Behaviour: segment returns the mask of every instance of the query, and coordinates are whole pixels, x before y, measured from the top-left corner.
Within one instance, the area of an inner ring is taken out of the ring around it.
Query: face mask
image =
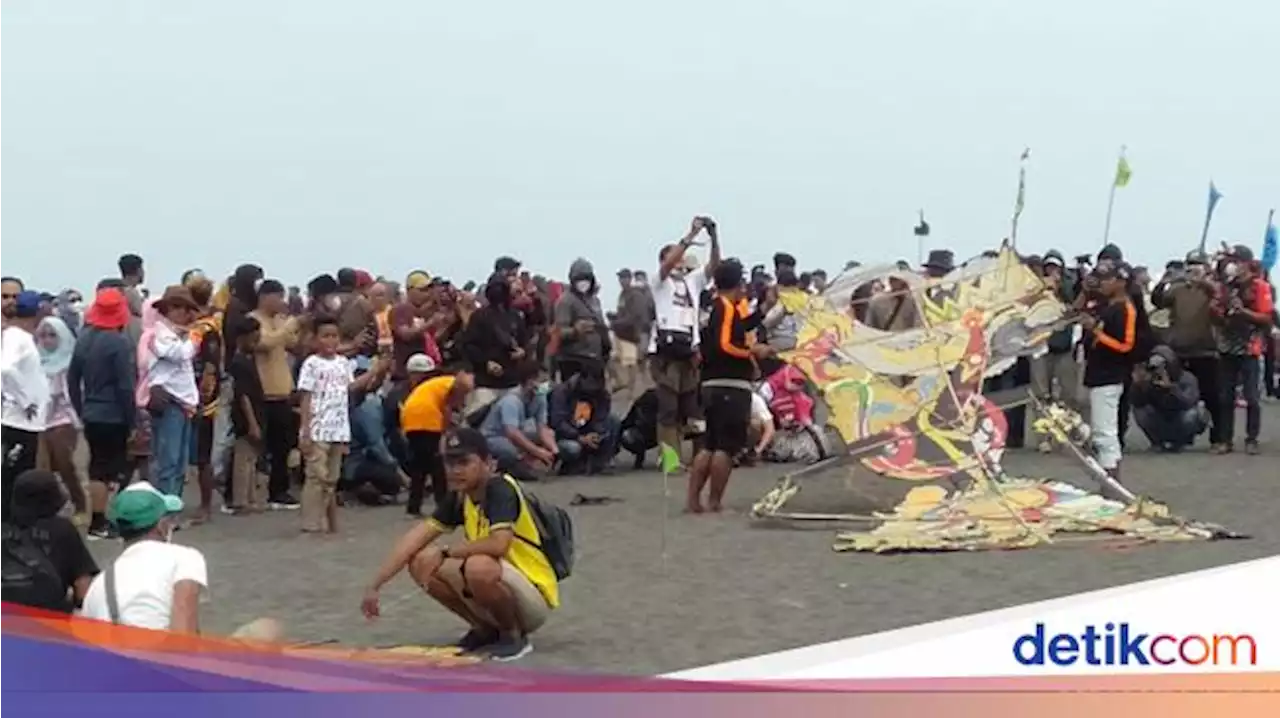
[[[535,388],[535,394],[541,396],[547,395],[551,392],[552,387],[550,382],[543,382],[538,384]]]
[[[1239,268],[1237,264],[1233,262],[1226,264],[1223,271],[1226,277],[1230,278],[1234,278],[1239,272]]]
[[[573,286],[575,291],[580,294],[586,294],[590,292],[593,283],[589,280],[579,280],[574,282]]]
[[[335,311],[339,308],[341,300],[337,295],[331,295],[325,299],[324,303],[329,310]]]
[[[83,313],[83,301],[76,300],[78,301],[69,302],[68,306],[69,310],[74,313],[79,314]]]
[[[643,288],[646,284],[645,280],[638,278],[632,280],[632,286],[638,288]]]

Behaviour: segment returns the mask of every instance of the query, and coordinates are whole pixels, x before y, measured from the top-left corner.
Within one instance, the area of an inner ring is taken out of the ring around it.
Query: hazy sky
[[[1134,179],[1117,197],[1111,237],[1140,262],[1161,262],[1198,242],[1210,176],[1224,193],[1210,237],[1259,246],[1268,209],[1280,203],[1279,4],[1255,1],[813,0],[442,2],[400,0],[5,0],[3,4],[3,270],[44,289],[93,285],[124,251],[144,255],[153,288],[175,281],[182,270],[197,265],[219,275],[250,259],[290,283],[348,264],[398,276],[418,266],[460,279],[482,277],[497,254],[513,253],[534,269],[560,277],[576,255],[592,258],[602,279],[622,265],[652,267],[659,245],[679,236],[695,212],[717,217],[728,253],[760,262],[784,248],[806,265],[836,269],[846,260],[915,260],[914,212],[925,207],[937,243],[971,256],[1007,235],[1021,149],[1032,147],[1019,247],[1079,253],[1100,247],[1108,190],[1119,145],[1128,144]]]

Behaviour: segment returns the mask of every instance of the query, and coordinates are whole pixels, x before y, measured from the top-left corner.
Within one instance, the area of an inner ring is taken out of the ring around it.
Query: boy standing
[[[305,477],[301,504],[303,531],[336,533],[336,487],[341,475],[342,461],[347,452],[351,438],[350,409],[353,391],[359,395],[378,385],[386,372],[386,363],[377,359],[368,372],[355,379],[353,362],[337,352],[341,339],[337,318],[319,316],[314,323],[316,353],[306,358],[301,367],[297,387],[302,396],[299,444],[303,457]]]
[[[231,408],[231,423],[235,438],[228,507],[231,512],[259,511],[265,508],[266,487],[260,480],[257,463],[263,449],[265,398],[254,358],[260,335],[261,325],[257,319],[246,315],[238,323],[236,345],[228,366],[228,373],[232,379],[233,397]]]

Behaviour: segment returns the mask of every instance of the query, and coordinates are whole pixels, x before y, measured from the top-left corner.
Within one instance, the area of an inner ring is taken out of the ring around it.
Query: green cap
[[[183,508],[183,501],[175,496],[163,494],[148,482],[137,482],[120,491],[112,500],[107,509],[107,518],[122,531],[133,533],[144,531],[153,527],[168,514],[181,512]]]

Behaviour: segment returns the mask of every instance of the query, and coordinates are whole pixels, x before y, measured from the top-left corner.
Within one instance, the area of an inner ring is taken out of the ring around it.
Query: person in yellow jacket
[[[528,636],[541,627],[560,602],[557,576],[541,547],[543,538],[519,482],[498,472],[483,435],[475,429],[461,427],[444,435],[443,450],[451,493],[449,500],[438,506],[433,516],[408,531],[397,543],[365,591],[360,608],[371,621],[380,615],[379,590],[405,567],[427,594],[472,627],[457,645],[466,652],[482,653],[494,660],[515,660],[532,650]],[[462,527],[465,540],[441,547],[431,545],[440,537]]]

